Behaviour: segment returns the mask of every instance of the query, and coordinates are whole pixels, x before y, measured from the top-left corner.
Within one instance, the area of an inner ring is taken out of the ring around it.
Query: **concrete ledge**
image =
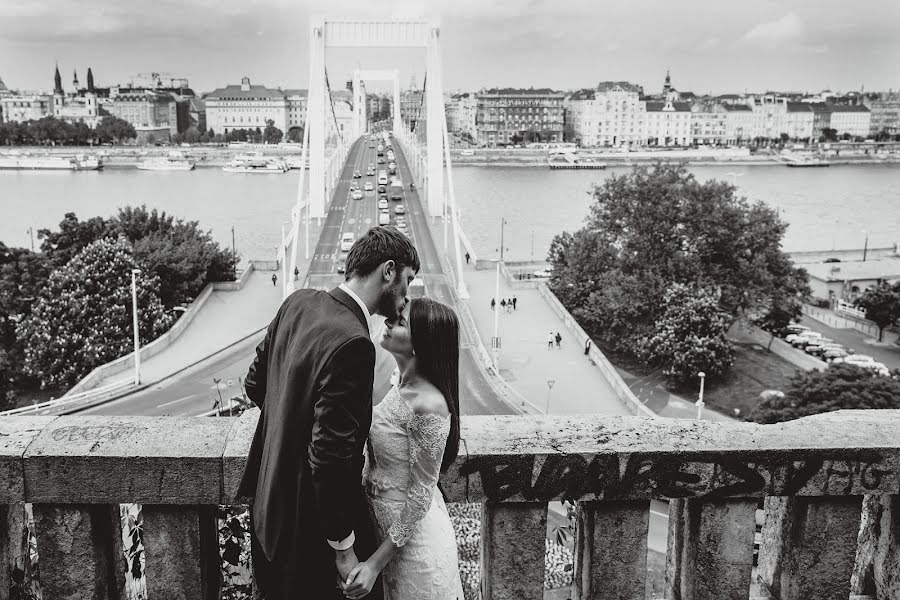
[[[442,486],[451,501],[546,502],[555,500],[636,499],[672,497],[853,496],[900,493],[900,410],[872,410],[829,413],[775,425],[592,415],[569,416],[463,416],[461,435],[466,441],[455,464],[442,477]],[[163,504],[232,504],[260,412],[254,409],[237,418],[173,417],[0,417],[0,453],[0,468],[7,477],[0,503],[33,502],[69,504],[135,502]]]
[[[141,361],[145,360],[160,353],[174,342],[187,328],[198,314],[210,296],[215,291],[239,291],[249,279],[250,275],[254,269],[254,265],[251,261],[243,271],[238,281],[234,282],[214,282],[207,284],[201,292],[169,330],[156,339],[142,347],[140,351]],[[126,355],[97,367],[66,392],[65,396],[86,391],[95,387],[102,381],[114,375],[125,372],[133,367],[134,353],[130,352]]]

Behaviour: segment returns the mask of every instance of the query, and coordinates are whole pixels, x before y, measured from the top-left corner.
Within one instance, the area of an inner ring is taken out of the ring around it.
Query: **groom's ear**
[[[388,260],[383,263],[381,269],[383,279],[385,283],[390,283],[394,280],[396,268],[396,264],[394,260]]]

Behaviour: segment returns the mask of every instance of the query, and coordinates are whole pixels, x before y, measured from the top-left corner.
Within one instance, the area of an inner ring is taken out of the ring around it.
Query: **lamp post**
[[[33,252],[35,251],[34,242],[34,236],[33,227],[29,227],[27,231],[30,235],[31,245],[31,251]]]
[[[548,389],[547,402],[547,407],[545,413],[545,414],[549,414],[550,402],[550,398],[552,389],[555,383],[555,380],[547,380]]]
[[[235,238],[235,229],[233,225],[231,229],[232,238],[233,260],[233,272],[234,280],[237,281],[236,266],[237,260]]]
[[[698,399],[695,404],[697,407],[697,418],[698,420],[702,419],[702,412],[704,405],[703,397],[704,389],[704,383],[706,374],[702,371],[697,373],[700,380],[700,384],[699,395]]]
[[[867,254],[868,236],[868,232],[866,230],[862,230],[865,236],[864,250],[863,257],[863,262],[867,261],[866,260]]]
[[[139,328],[137,306],[137,293],[136,278],[137,274],[141,273],[140,269],[135,268],[131,270],[132,279],[133,329],[135,365],[135,385],[140,385],[140,351]]]
[[[501,217],[500,257],[496,264],[495,287],[494,326],[494,335],[492,341],[492,345],[494,352],[494,356],[495,368],[499,371],[499,356],[500,348],[499,325],[499,319],[500,305],[499,301],[500,279],[501,263],[503,262],[504,250],[503,246],[504,242],[504,237],[505,217]]]

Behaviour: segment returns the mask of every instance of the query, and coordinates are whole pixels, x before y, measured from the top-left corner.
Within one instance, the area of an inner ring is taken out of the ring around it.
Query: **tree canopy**
[[[765,424],[791,420],[811,415],[843,409],[900,409],[900,372],[895,370],[892,377],[881,376],[861,367],[848,364],[833,364],[823,371],[799,371],[791,380],[783,397],[770,397],[762,401],[750,415],[751,420]]]
[[[885,327],[892,325],[900,318],[900,282],[891,285],[883,281],[879,286],[866,290],[863,295],[855,303],[866,310],[866,318],[874,322],[879,328],[878,342],[882,341]]]
[[[24,361],[21,366],[25,372],[38,378],[45,387],[71,386],[97,366],[129,353],[132,342],[131,270],[139,267],[126,240],[101,239],[88,245],[65,265],[51,274],[28,315],[17,324],[17,335],[24,343]],[[168,328],[175,318],[165,310],[159,298],[160,280],[152,273],[141,273],[137,280],[139,332],[143,345],[153,340]]]
[[[137,134],[132,124],[115,116],[109,115],[102,118],[94,130],[96,136],[101,143],[120,143],[124,141],[137,138]]]
[[[735,188],[728,183],[712,180],[701,183],[682,166],[657,165],[653,167],[637,167],[627,174],[611,177],[592,189],[593,203],[584,227],[574,233],[564,232],[554,239],[547,259],[554,265],[550,287],[591,335],[612,349],[639,356],[647,338],[657,334],[657,325],[666,310],[665,294],[677,283],[715,291],[718,309],[732,321],[742,317],[758,321],[771,320],[773,311],[794,315],[799,312],[801,298],[809,293],[804,274],[795,267],[779,246],[788,225],[779,218],[776,211],[761,202],[753,203],[735,195]]]
[[[275,127],[273,120],[270,119],[266,121],[266,127],[263,132],[263,141],[268,144],[276,144],[280,143],[284,135],[281,129]]]

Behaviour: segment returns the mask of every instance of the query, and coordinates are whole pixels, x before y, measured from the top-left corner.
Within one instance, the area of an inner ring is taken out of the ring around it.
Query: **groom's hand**
[[[355,554],[353,547],[346,550],[339,550],[335,551],[335,560],[340,582],[345,582],[350,573],[359,562]]]

